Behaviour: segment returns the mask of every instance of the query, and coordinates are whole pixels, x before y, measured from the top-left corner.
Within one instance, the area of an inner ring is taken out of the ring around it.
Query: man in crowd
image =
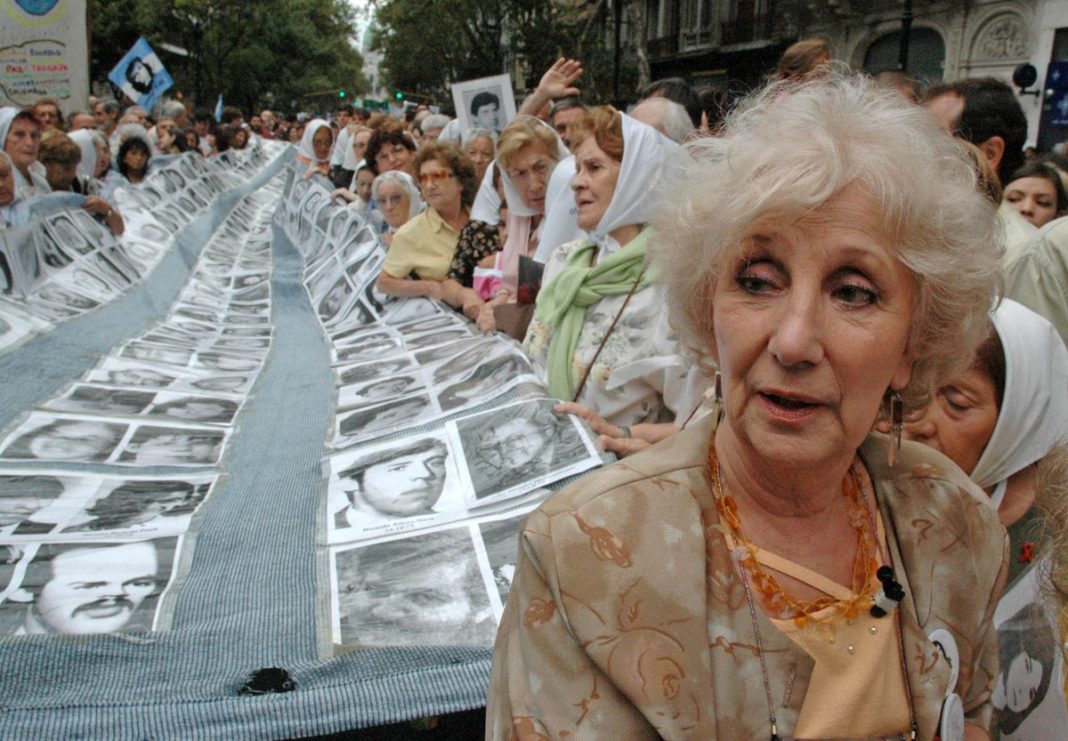
[[[144,601],[157,590],[160,561],[154,541],[143,541],[123,544],[61,545],[43,544],[28,567],[19,589],[8,598],[14,603],[26,603],[20,624],[13,630],[12,635],[53,634],[65,635],[111,633],[124,629]]]
[[[62,115],[59,103],[55,98],[49,97],[45,97],[36,101],[34,108],[34,113],[41,124],[43,132],[55,129],[62,130]]]
[[[351,503],[335,515],[335,528],[360,527],[417,515],[430,514],[444,491],[447,449],[444,443],[433,437],[402,446],[379,451],[360,458],[338,474],[340,485]]]
[[[1023,147],[1027,136],[1027,122],[1016,95],[1006,83],[989,77],[964,79],[956,82],[933,85],[927,89],[924,105],[940,122],[945,129],[973,144],[982,151],[998,174],[1002,183],[1008,183],[1013,172],[1024,163]]]
[[[114,99],[107,98],[97,102],[93,109],[93,115],[97,123],[97,128],[107,137],[112,137],[117,127],[120,113],[120,108],[118,103]]]
[[[556,131],[566,146],[570,147],[570,125],[575,120],[588,108],[577,96],[568,96],[556,100],[552,105],[549,112],[548,122]]]

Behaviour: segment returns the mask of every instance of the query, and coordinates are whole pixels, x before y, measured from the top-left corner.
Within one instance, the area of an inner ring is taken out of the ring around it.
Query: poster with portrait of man
[[[184,534],[189,529],[191,518],[205,501],[220,477],[212,474],[180,477],[142,477],[96,476],[90,480],[94,486],[91,494],[63,525],[59,531],[49,536],[49,540],[98,540],[103,537],[111,539],[142,539]]]
[[[356,547],[331,549],[331,564],[333,643],[340,646],[492,646],[496,630],[496,623],[469,530],[465,526]]]
[[[440,415],[440,409],[429,394],[421,392],[409,396],[393,399],[371,406],[366,406],[338,412],[335,418],[335,436],[331,444],[336,448],[346,448],[368,440],[422,424]]]
[[[6,467],[0,470],[0,541],[5,543],[35,541],[48,537],[83,510],[85,503],[95,490],[99,481],[94,477],[49,470],[22,470]]]
[[[147,110],[151,110],[162,94],[173,85],[173,80],[154,51],[142,36],[114,67],[107,78],[122,91],[126,97]]]
[[[0,444],[0,457],[8,460],[92,463],[105,463],[111,460],[128,431],[128,425],[124,422],[93,418],[63,415],[33,411]]]
[[[182,541],[181,536],[132,541],[97,541],[70,543],[51,542],[28,545],[20,562],[14,565],[0,563],[0,581],[9,584],[0,595],[0,633],[9,636],[32,635],[79,635],[141,632],[167,629],[157,615],[160,599],[172,580]]]
[[[461,518],[466,514],[464,491],[469,485],[457,464],[456,443],[445,430],[429,433],[421,433],[379,444],[363,445],[328,456],[324,461],[328,480],[328,541],[334,543],[381,537],[435,526]]]
[[[496,135],[517,115],[511,79],[506,73],[494,76],[465,81],[453,84],[451,90],[454,104],[462,135],[473,129],[484,129]]]
[[[449,422],[446,427],[455,427],[463,450],[462,464],[472,483],[469,506],[514,496],[588,470],[601,464],[592,436],[573,415],[557,415],[553,410],[557,400],[542,398],[521,401]]]

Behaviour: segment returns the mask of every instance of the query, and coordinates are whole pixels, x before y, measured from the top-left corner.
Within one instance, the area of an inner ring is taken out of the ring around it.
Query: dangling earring
[[[891,429],[891,437],[888,456],[888,463],[891,468],[895,466],[897,454],[901,447],[904,424],[904,420],[903,403],[900,394],[897,390],[892,390],[889,401],[889,414]]]
[[[721,375],[718,369],[715,374],[714,383],[714,395],[712,412],[715,419],[719,420],[723,406]]]

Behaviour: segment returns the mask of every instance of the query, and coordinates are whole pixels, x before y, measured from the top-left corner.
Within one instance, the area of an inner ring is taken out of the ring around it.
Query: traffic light
[[[394,97],[396,101],[401,102],[404,100],[405,96],[403,92],[398,90],[394,93]]]
[[[347,96],[347,92],[344,90],[339,90],[338,93],[338,97],[340,100],[344,100]]]

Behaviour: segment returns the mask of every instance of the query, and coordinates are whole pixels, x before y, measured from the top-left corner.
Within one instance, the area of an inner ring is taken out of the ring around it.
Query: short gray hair
[[[632,113],[638,112],[636,118],[658,130],[677,143],[683,143],[694,130],[692,119],[684,106],[667,98],[661,97],[651,97],[644,100],[636,106]],[[646,108],[644,112],[639,112],[637,108]]]
[[[655,243],[648,250],[660,269],[673,327],[706,368],[713,366],[707,352],[714,338],[712,308],[715,286],[729,254],[760,220],[790,221],[818,207],[854,183],[879,206],[880,228],[900,259],[917,277],[908,351],[915,360],[910,382],[902,394],[907,406],[921,406],[932,389],[965,371],[989,328],[988,315],[1000,284],[1001,238],[994,208],[976,188],[976,175],[965,153],[928,113],[861,76],[837,72],[825,81],[772,84],[749,97],[730,115],[720,136],[691,141],[664,171],[664,206],[653,221]]]
[[[443,114],[430,114],[423,119],[420,125],[420,130],[425,133],[430,129],[444,129],[449,123],[451,119],[447,116]]]
[[[412,177],[402,171],[387,171],[375,177],[372,183],[372,201],[376,201],[381,187],[384,183],[394,182],[400,185],[409,197],[409,219],[413,218],[424,208],[419,188]]]

